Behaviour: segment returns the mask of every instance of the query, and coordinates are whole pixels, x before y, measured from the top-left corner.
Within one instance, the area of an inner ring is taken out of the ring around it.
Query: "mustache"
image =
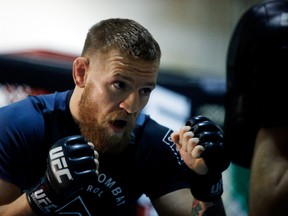
[[[116,111],[112,113],[109,117],[109,119],[113,121],[120,120],[124,120],[128,122],[134,122],[136,121],[136,117],[135,116],[124,111]]]

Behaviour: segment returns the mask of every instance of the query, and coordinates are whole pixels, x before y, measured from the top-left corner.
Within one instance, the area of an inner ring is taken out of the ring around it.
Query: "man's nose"
[[[136,113],[139,111],[139,96],[138,92],[134,92],[132,93],[131,93],[121,102],[119,106],[120,106],[120,108],[124,109],[126,112],[131,114]]]

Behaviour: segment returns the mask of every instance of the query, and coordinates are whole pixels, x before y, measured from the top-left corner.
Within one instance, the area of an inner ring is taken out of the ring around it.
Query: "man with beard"
[[[178,133],[160,125],[140,112],[148,102],[150,94],[155,87],[161,54],[159,45],[145,28],[133,20],[119,18],[104,20],[92,26],[87,35],[82,53],[73,63],[73,76],[76,87],[72,90],[37,96],[31,96],[21,101],[9,105],[0,109],[0,215],[10,215],[136,215],[131,210],[141,195],[146,194],[152,202],[159,215],[225,215],[221,196],[223,191],[221,173],[230,164],[223,155],[222,130],[207,118],[199,116],[192,118]]]

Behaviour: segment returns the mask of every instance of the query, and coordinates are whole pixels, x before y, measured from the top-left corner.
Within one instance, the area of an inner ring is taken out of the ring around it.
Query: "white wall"
[[[1,0],[0,11],[0,53],[10,51],[29,49],[46,49],[59,51],[78,55],[81,51],[85,36],[89,27],[101,19],[113,17],[125,17],[135,19],[149,29],[150,31],[158,41],[163,50],[162,67],[166,68],[184,70],[195,75],[210,74],[224,76],[225,66],[225,56],[229,38],[233,27],[240,14],[250,3],[232,0],[111,0],[11,0],[7,1]]]

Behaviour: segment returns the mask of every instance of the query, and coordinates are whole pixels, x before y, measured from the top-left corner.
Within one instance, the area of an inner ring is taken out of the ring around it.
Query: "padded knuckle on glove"
[[[90,177],[90,175],[94,175],[96,170],[95,158],[94,153],[94,149],[90,146],[85,138],[79,135],[75,136],[66,137],[62,139],[57,142],[51,147],[49,161],[48,159],[49,164],[48,169],[50,168],[53,176],[57,178],[59,184],[59,180],[64,182],[62,187],[66,187],[66,185],[73,184],[86,178]],[[60,150],[56,153],[51,155],[51,151],[60,147],[62,148],[62,153]]]
[[[186,125],[191,127],[191,130],[194,134],[194,136],[199,138],[199,142],[198,145],[202,145],[205,149],[202,153],[201,156],[204,160],[208,168],[209,172],[213,172],[220,173],[227,169],[230,163],[230,162],[225,152],[223,141],[223,130],[208,118],[203,116],[195,116],[185,123]]]
[[[27,193],[27,197],[31,207],[35,212],[41,215],[52,214],[58,203],[65,198],[74,196],[80,190],[85,182],[97,177],[96,173],[97,165],[93,147],[91,147],[83,136],[78,135],[66,137],[56,142],[50,149],[47,164],[47,169],[45,174],[37,186]],[[40,199],[38,194],[41,194],[41,197],[45,197]],[[50,201],[48,202],[43,202],[43,199]]]

